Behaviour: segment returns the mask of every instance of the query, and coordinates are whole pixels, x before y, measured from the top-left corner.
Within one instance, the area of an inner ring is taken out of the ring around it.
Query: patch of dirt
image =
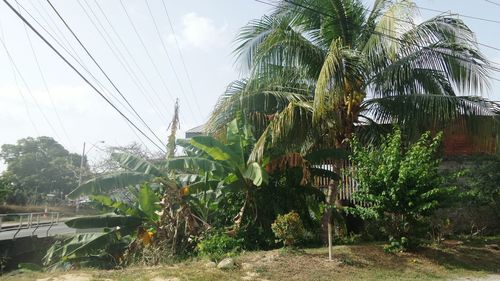
[[[175,277],[169,278],[156,277],[150,280],[153,281],[180,281],[180,279]]]
[[[67,274],[56,277],[51,277],[42,279],[38,279],[35,281],[89,281],[93,280],[93,279],[92,275],[88,274]]]
[[[500,275],[496,275],[496,274],[494,275],[490,275],[486,277],[465,277],[453,280],[454,281],[500,281]]]

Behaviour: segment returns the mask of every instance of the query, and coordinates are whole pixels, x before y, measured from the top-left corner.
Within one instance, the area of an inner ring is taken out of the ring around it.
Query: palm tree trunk
[[[327,200],[327,204],[329,205],[328,226],[328,238],[329,258],[330,262],[332,259],[332,255],[333,227],[334,229],[333,222],[333,213],[332,209],[333,209],[332,203],[336,200],[338,190],[334,181],[331,181],[329,185],[328,184]]]

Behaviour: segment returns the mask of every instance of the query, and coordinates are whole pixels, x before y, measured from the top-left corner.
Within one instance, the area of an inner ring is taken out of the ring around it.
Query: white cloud
[[[216,26],[213,20],[207,17],[201,16],[194,12],[186,14],[182,17],[182,25],[181,32],[177,33],[177,38],[181,47],[192,47],[204,50],[225,46],[228,42],[228,36],[226,36],[227,30],[227,24],[220,26]],[[169,34],[166,41],[170,44],[175,44],[175,38],[173,34]]]

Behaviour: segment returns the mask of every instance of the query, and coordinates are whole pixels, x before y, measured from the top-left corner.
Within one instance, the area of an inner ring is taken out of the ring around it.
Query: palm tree
[[[474,33],[457,17],[440,15],[419,23],[415,21],[416,7],[411,0],[376,0],[370,10],[359,0],[279,0],[271,14],[250,22],[242,28],[236,40],[238,45],[235,51],[242,70],[248,72],[248,78],[231,83],[225,94],[221,96],[209,121],[209,130],[215,134],[224,130],[225,124],[241,112],[255,127],[259,137],[250,160],[261,160],[265,149],[280,144],[279,151],[311,151],[318,147],[330,147],[343,148],[356,131],[367,134],[378,131],[379,124],[396,123],[409,133],[431,128],[438,129],[459,118],[469,122],[476,115],[498,115],[487,100],[474,95],[485,92],[489,87],[488,76],[489,63],[477,48]]]

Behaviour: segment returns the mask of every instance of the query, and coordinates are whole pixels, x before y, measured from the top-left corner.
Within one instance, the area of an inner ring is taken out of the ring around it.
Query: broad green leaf
[[[313,164],[319,164],[323,161],[328,160],[340,160],[347,159],[349,155],[347,151],[343,149],[330,148],[328,149],[322,149],[316,150],[310,153],[304,157],[308,161]]]
[[[119,237],[125,234],[120,230],[113,230],[113,231],[101,233],[90,233],[78,234],[60,244],[57,243],[48,250],[46,255],[43,259],[45,265],[50,265],[56,262],[62,262],[77,258],[83,258],[91,256],[98,255],[111,244],[122,244]]]
[[[168,159],[167,166],[169,170],[177,170],[184,171],[189,170],[197,172],[208,172],[213,173],[217,175],[221,175],[227,170],[223,165],[216,161],[200,157],[177,157],[169,160]]]
[[[233,151],[232,151],[225,145],[212,137],[208,136],[197,136],[190,139],[190,144],[206,153],[216,161],[228,161],[234,164],[239,164],[237,160],[238,158]]]
[[[149,185],[145,184],[140,187],[140,190],[138,195],[139,207],[149,218],[153,220],[157,218],[157,214],[155,214],[155,211],[159,209],[159,205],[158,204],[160,200],[154,191],[151,189]]]
[[[140,184],[144,182],[153,178],[153,175],[141,173],[133,172],[129,172],[123,171],[115,173],[106,175],[96,178],[90,180],[84,183],[69,193],[67,197],[74,199],[81,195],[99,194],[103,193],[119,188],[123,188],[132,185]]]
[[[142,219],[140,217],[124,216],[120,216],[112,214],[108,214],[110,215],[95,216],[81,217],[72,219],[65,222],[66,225],[70,227],[79,229],[98,228],[110,228],[119,226],[125,228],[133,228],[138,226],[142,223]]]
[[[194,183],[193,183],[188,186],[190,194],[195,194],[199,192],[210,190],[214,190],[218,185],[220,182],[221,181],[214,180],[211,180],[207,181],[201,181]]]
[[[162,174],[159,170],[155,165],[148,161],[133,154],[127,153],[112,153],[112,158],[119,162],[120,166],[131,171],[139,173],[150,174],[155,176],[159,176]]]
[[[252,182],[255,186],[259,186],[263,184],[267,183],[268,177],[267,173],[257,162],[253,162],[248,165],[247,169],[243,172],[243,177],[252,181]]]
[[[319,168],[309,168],[309,172],[310,171],[312,175],[317,176],[329,178],[338,181],[336,180],[340,180],[340,176],[336,173],[335,172]]]

